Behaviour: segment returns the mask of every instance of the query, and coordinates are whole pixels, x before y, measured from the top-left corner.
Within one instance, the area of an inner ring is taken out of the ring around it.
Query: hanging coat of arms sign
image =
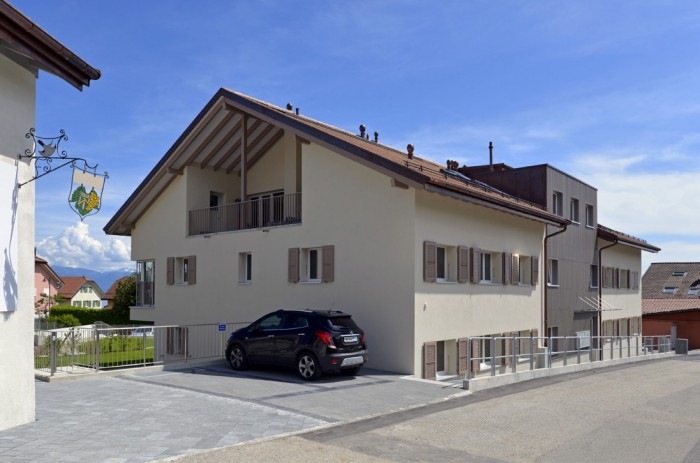
[[[71,208],[79,216],[81,221],[86,217],[95,214],[100,210],[102,202],[102,196],[106,175],[102,175],[84,170],[74,165],[72,180],[68,201]]]

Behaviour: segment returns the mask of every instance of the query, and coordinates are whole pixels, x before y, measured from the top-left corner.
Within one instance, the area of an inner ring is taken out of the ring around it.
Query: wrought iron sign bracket
[[[23,155],[18,155],[19,160],[28,159],[35,162],[35,173],[32,178],[18,185],[19,188],[66,166],[70,165],[73,170],[73,180],[69,194],[69,205],[79,216],[82,222],[84,217],[98,212],[101,206],[101,197],[105,180],[110,177],[107,172],[101,174],[97,173],[98,164],[90,165],[86,159],[77,157],[70,157],[67,152],[60,147],[62,141],[67,141],[68,137],[62,128],[59,136],[53,137],[42,137],[35,135],[35,128],[30,128],[29,132],[25,134],[25,138],[33,140],[32,147],[27,149]],[[92,188],[89,193],[84,187]],[[80,186],[74,188],[75,184]]]

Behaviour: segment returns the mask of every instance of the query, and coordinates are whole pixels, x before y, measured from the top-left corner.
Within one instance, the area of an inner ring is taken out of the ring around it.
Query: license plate
[[[345,358],[342,363],[341,366],[348,366],[359,365],[363,363],[363,357],[361,356],[356,356],[358,357],[353,357]]]
[[[344,344],[354,344],[358,343],[359,339],[357,335],[353,335],[355,336],[343,336],[343,340]]]

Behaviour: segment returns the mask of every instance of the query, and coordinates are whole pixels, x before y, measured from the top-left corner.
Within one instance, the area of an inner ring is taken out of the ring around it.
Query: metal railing
[[[72,372],[90,370],[99,370],[185,362],[196,360],[223,358],[227,335],[249,323],[227,323],[225,324],[212,324],[157,326],[110,327],[106,328],[84,327],[65,328],[48,331],[35,331],[35,369],[53,375],[58,371]]]
[[[301,223],[301,193],[294,193],[286,195],[268,196],[257,199],[201,209],[189,210],[189,226],[188,230],[189,236],[223,232],[281,226]]]
[[[665,353],[671,351],[671,336],[650,336],[632,335],[630,336],[599,336],[583,337],[573,336],[539,337],[502,336],[490,337],[470,337],[467,346],[467,372],[465,376],[467,380],[480,376],[492,376],[536,369],[570,365]],[[472,351],[474,341],[479,345],[478,356]]]

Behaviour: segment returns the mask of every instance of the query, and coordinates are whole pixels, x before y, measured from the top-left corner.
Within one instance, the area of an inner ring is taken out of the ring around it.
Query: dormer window
[[[697,296],[698,294],[698,288],[696,287],[689,289],[688,294],[690,296]]]

